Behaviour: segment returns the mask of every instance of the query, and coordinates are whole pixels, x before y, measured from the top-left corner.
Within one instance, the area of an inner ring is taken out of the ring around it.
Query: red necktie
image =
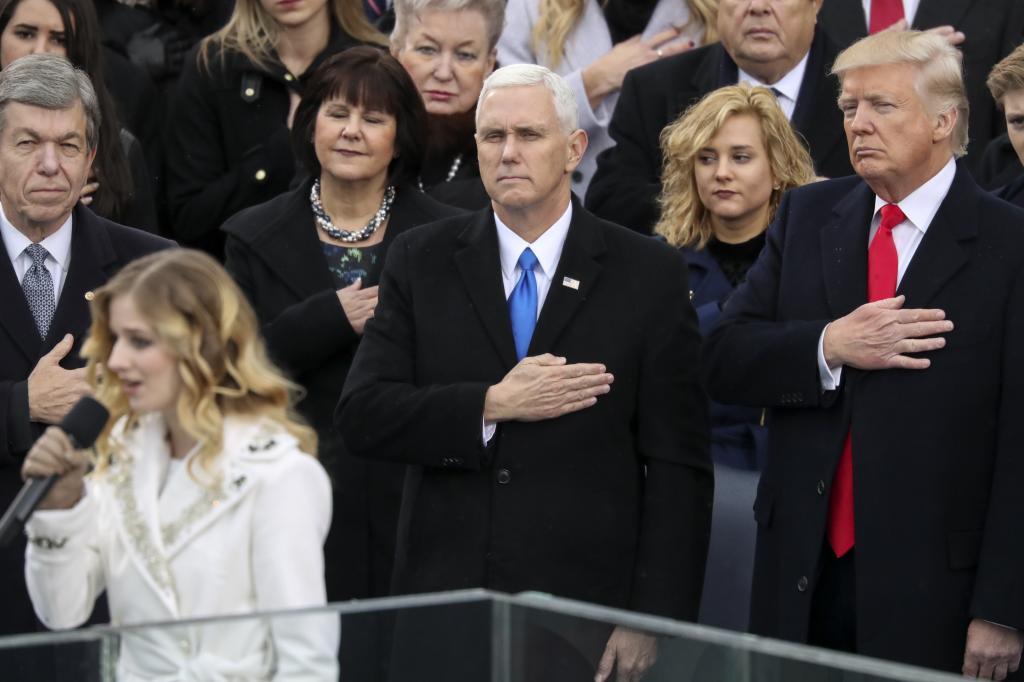
[[[870,11],[869,34],[874,34],[890,26],[900,20],[904,18],[903,0],[871,0],[870,7]]]
[[[898,205],[888,204],[881,208],[882,219],[878,230],[869,247],[868,260],[868,302],[895,296],[898,270],[898,256],[891,231],[906,219]],[[837,557],[844,556],[854,545],[854,517],[852,451],[851,436],[848,432],[832,484],[827,527],[828,540]]]

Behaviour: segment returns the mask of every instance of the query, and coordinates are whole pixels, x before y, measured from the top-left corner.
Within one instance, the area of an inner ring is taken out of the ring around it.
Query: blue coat
[[[715,463],[740,469],[763,470],[767,455],[767,430],[762,424],[762,409],[753,407],[727,405],[712,401],[710,411],[712,430],[711,455]],[[691,292],[691,301],[697,313],[699,326],[702,337],[706,338],[714,328],[721,314],[720,304],[733,293],[733,288],[718,264],[708,251],[682,248],[688,264]]]

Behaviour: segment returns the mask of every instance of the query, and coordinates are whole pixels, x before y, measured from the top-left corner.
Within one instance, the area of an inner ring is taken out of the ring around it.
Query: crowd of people
[[[353,599],[477,587],[513,593],[529,590],[997,680],[1015,679],[1024,645],[1024,560],[1016,524],[1024,515],[1024,438],[1016,414],[1024,373],[1024,179],[1024,3],[1004,0],[3,0],[0,4],[0,228],[10,267],[0,329],[0,503],[9,504],[25,478],[58,477],[16,546],[0,551],[0,577],[10,589],[0,634],[97,622],[133,623],[318,605]],[[315,619],[226,630],[210,626],[124,640],[119,666],[122,679],[337,677],[338,621]],[[531,639],[524,680],[637,679],[656,670],[657,640],[625,627],[566,634],[555,627]],[[458,656],[460,624],[421,621],[372,635],[402,655],[390,679],[416,679],[429,664],[441,680],[480,680],[483,652]],[[95,395],[113,414],[94,449],[82,452],[56,424],[85,395]]]

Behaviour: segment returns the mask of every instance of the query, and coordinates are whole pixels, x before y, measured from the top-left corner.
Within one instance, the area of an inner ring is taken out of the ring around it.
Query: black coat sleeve
[[[226,136],[225,126],[248,125],[244,120],[224,121],[220,114],[218,93],[214,88],[214,80],[221,66],[211,59],[210,72],[200,69],[192,53],[186,61],[171,107],[165,137],[165,188],[172,235],[184,244],[194,244],[211,235],[219,239],[218,229],[228,217],[242,209],[268,199],[268,178],[283,179],[282,190],[294,173],[294,165],[284,113],[281,114],[281,125],[259,143],[244,151],[238,159],[230,158],[225,148]]]
[[[122,142],[132,177],[132,193],[124,215],[117,221],[125,225],[141,229],[151,233],[159,233],[159,227],[151,175],[141,145],[135,136],[127,130],[121,129]]]
[[[695,314],[690,304],[687,269],[682,254],[673,253],[678,265],[663,276],[664,286],[651,295],[658,297],[652,309],[657,317],[649,322],[642,352],[637,404],[636,448],[645,470],[636,564],[633,578],[630,607],[634,610],[690,620],[697,619],[709,540],[714,482],[709,450],[708,400],[700,384],[698,367],[701,340]]]
[[[608,130],[615,145],[599,154],[597,169],[587,191],[585,203],[587,209],[600,217],[644,234],[651,234],[660,212],[657,205],[657,197],[660,191],[661,160],[658,139],[662,129],[650,130],[643,114],[643,107],[657,107],[659,103],[650,101],[653,94],[645,89],[634,71],[626,75]]]
[[[277,364],[294,377],[320,367],[334,355],[355,345],[360,339],[346,317],[335,290],[327,289],[305,299],[296,302],[282,309],[271,319],[261,318],[262,329],[269,352]],[[271,280],[260,260],[236,235],[228,234],[225,245],[226,268],[238,285],[246,294],[259,315],[264,308],[260,299],[261,281],[265,283]]]
[[[416,381],[414,295],[409,269],[408,234],[399,236],[389,250],[380,283],[378,305],[373,318],[367,323],[362,340],[348,375],[335,416],[335,424],[350,451],[358,456],[429,466],[463,468],[477,470],[483,467],[486,453],[482,436],[484,401],[489,384],[472,382],[420,386]]]
[[[822,396],[817,360],[818,340],[829,320],[800,320],[778,321],[777,311],[791,203],[790,196],[786,194],[777,212],[777,218],[768,231],[766,244],[757,261],[726,305],[718,325],[708,338],[704,350],[704,368],[710,396],[721,403],[754,406],[794,406],[794,396],[800,396],[800,404],[805,407],[819,406]]]

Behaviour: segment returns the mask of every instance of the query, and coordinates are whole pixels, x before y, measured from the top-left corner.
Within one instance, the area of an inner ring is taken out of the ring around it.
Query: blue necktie
[[[528,246],[519,257],[518,265],[521,270],[521,276],[509,297],[508,304],[516,352],[517,360],[523,359],[526,355],[536,323],[538,302],[536,281],[534,270],[539,261]]]

